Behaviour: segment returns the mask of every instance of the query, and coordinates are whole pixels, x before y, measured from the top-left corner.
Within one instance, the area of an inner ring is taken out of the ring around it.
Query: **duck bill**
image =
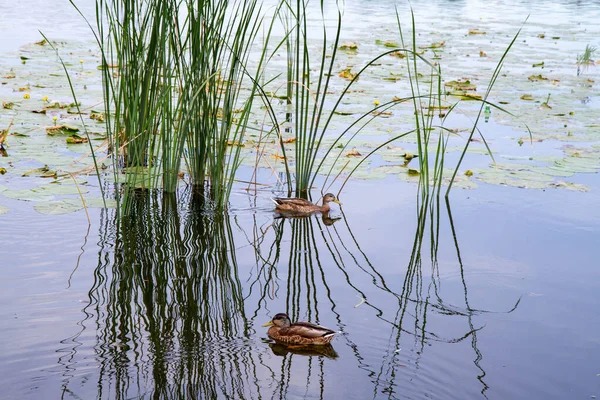
[[[337,200],[333,200],[334,202],[340,205],[342,205],[342,204],[339,200],[335,199]]]
[[[270,321],[262,325],[262,327],[266,327],[275,325],[274,324],[273,321]]]

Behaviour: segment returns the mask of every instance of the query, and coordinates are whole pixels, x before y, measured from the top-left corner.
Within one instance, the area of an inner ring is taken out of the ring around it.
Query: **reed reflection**
[[[202,198],[191,198],[187,209],[178,208],[175,197],[143,193],[132,202],[129,215],[104,226],[110,232],[104,232],[95,283],[89,292],[90,304],[83,312],[93,316],[98,338],[94,350],[99,366],[98,397],[123,398],[146,396],[165,398],[256,398],[255,355],[250,351],[249,326],[245,313],[230,218],[223,215],[206,215]],[[67,380],[64,391],[77,391],[72,387]],[[92,325],[87,317],[82,325]]]
[[[478,348],[477,336],[484,327],[475,317],[488,312],[472,307],[450,208],[446,205],[464,296],[464,304],[454,304],[443,294],[437,255],[444,236],[445,218],[439,199],[420,203],[412,250],[407,259],[395,260],[398,266],[378,265],[369,258],[370,250],[362,247],[347,218],[336,219],[331,226],[322,218],[273,219],[259,214],[230,216],[208,214],[201,197],[177,204],[174,197],[143,194],[134,201],[129,216],[119,221],[111,213],[104,213],[98,262],[79,333],[64,340],[59,363],[64,367],[64,393],[79,397],[75,383],[85,356],[78,354],[85,346],[85,329],[94,331],[93,357],[99,367],[97,377],[98,397],[225,398],[288,398],[298,393],[310,393],[311,397],[330,398],[335,394],[324,389],[336,384],[334,371],[356,373],[356,367],[376,393],[400,393],[412,388],[430,348],[469,341],[483,395],[487,389],[482,351]],[[258,327],[279,312],[287,312],[292,321],[311,321],[341,332],[330,346],[314,347],[283,346],[266,340],[266,329]]]

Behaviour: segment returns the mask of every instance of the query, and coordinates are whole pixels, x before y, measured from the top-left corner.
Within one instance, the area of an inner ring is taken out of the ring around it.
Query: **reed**
[[[350,134],[350,128],[356,126],[356,122],[340,133],[332,133],[335,142],[328,146],[323,145],[323,139],[328,135],[331,123],[344,97],[364,72],[375,64],[379,59],[400,49],[393,49],[378,55],[364,65],[338,94],[331,95],[333,70],[339,45],[342,25],[342,11],[338,2],[336,17],[332,28],[327,28],[324,10],[324,1],[318,2],[322,25],[320,33],[320,50],[316,50],[314,44],[309,42],[309,0],[282,0],[279,15],[285,29],[284,42],[287,53],[286,110],[283,117],[277,111],[274,103],[263,89],[261,93],[278,139],[285,165],[285,175],[288,194],[303,197],[308,197],[318,175],[324,173],[329,177],[333,170],[325,171],[324,161],[342,139]],[[288,129],[292,135],[291,141],[295,143],[294,154],[288,154],[284,144]],[[379,109],[375,107],[357,118],[367,124],[374,118],[368,118],[370,113]]]
[[[124,205],[128,203],[129,189],[160,188],[167,192],[176,192],[184,161],[193,187],[211,199],[213,205],[220,209],[226,208],[235,173],[240,163],[240,149],[232,144],[241,143],[245,134],[269,35],[265,39],[265,44],[252,72],[247,66],[257,34],[263,26],[264,13],[258,0],[224,2],[216,0],[200,1],[195,0],[150,2],[143,0],[96,0],[96,26],[93,30],[101,52],[106,127],[113,159],[114,179],[126,188]]]
[[[418,54],[414,13],[411,8],[411,32],[410,41],[404,36],[398,10],[396,10],[396,16],[400,38],[403,47],[408,47],[406,60],[414,111],[414,131],[417,137],[419,168],[419,202],[426,203],[430,195],[440,195],[444,177],[445,156],[448,140],[454,133],[444,125],[449,117],[458,110],[461,103],[461,99],[455,100],[444,92],[442,72],[440,65],[431,63]],[[479,128],[479,123],[485,107],[490,107],[508,115],[515,117],[512,113],[489,100],[490,93],[500,74],[506,57],[521,32],[522,27],[517,32],[498,61],[484,95],[480,98],[470,96],[469,100],[479,102],[479,108],[461,153],[457,162],[452,169],[452,174],[447,182],[448,186],[445,196],[449,195],[458,172],[469,146],[475,134],[479,135],[493,161],[492,152],[484,135]],[[441,110],[446,109],[444,113],[436,117],[431,110]],[[423,66],[429,70],[422,74]],[[529,127],[525,124],[527,130],[531,138]]]

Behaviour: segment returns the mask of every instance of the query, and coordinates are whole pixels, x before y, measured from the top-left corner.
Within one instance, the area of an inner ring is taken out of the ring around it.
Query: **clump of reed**
[[[243,1],[195,0],[149,2],[144,0],[97,0],[95,33],[102,57],[102,71],[107,134],[112,153],[115,181],[124,184],[126,197],[131,189],[159,188],[167,192],[176,192],[184,164],[193,188],[208,196],[217,209],[225,208],[240,159],[239,147],[229,145],[243,140],[252,105],[264,54],[259,57],[254,73],[248,70],[247,63],[257,35],[263,25],[264,14],[258,0]]]

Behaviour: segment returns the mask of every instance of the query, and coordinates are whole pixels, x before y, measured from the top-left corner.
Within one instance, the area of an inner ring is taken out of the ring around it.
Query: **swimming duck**
[[[314,324],[307,322],[297,322],[292,324],[288,315],[284,313],[279,313],[274,316],[272,320],[262,326],[270,326],[267,335],[277,342],[290,345],[325,345],[331,342],[337,332],[319,325]]]
[[[316,205],[306,199],[298,198],[273,198],[272,200],[276,206],[276,211],[285,212],[291,212],[301,214],[308,214],[316,212],[320,212],[325,213],[329,212],[331,208],[329,203],[333,202],[342,205],[333,193],[326,193],[323,198],[323,205],[321,206]]]

